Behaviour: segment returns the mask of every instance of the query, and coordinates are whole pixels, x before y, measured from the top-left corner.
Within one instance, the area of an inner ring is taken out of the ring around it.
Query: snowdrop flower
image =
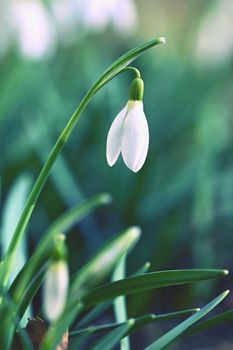
[[[233,10],[233,4],[232,0],[220,0],[222,1],[216,2],[216,6],[207,14],[201,24],[197,38],[196,54],[198,59],[202,62],[209,64],[220,64],[231,58],[233,51],[233,24],[232,20]]]
[[[44,308],[47,318],[51,321],[55,320],[59,317],[63,310],[66,301],[68,285],[68,271],[67,264],[64,260],[60,260],[52,263],[49,268],[45,279],[44,292]]]
[[[64,242],[64,236],[59,234],[56,238],[55,245],[53,253],[52,261],[49,266],[47,272],[45,279],[44,286],[44,296],[43,300],[44,304],[44,310],[48,320],[53,321],[57,319],[63,311],[67,296],[69,280],[69,276],[67,263],[65,259],[67,254],[66,249]]]
[[[146,117],[144,113],[142,100],[144,87],[143,80],[139,78],[135,78],[131,84],[130,93],[130,98],[126,105],[116,117],[112,124],[108,133],[106,151],[107,161],[110,166],[113,166],[121,153],[125,164],[128,168],[134,172],[138,172],[144,164],[147,155],[149,143],[149,132]]]
[[[46,8],[41,1],[33,0],[22,0],[20,1],[15,1],[14,6],[12,12],[12,20],[15,33],[16,34],[18,43],[21,50],[22,54],[29,58],[38,59],[42,57],[54,47],[55,41],[55,30],[52,19],[49,13]]]
[[[103,0],[99,1],[93,0],[76,0],[76,7],[79,19],[80,22],[88,28],[94,30],[102,30],[106,28],[109,24],[112,24],[114,28],[120,32],[130,32],[135,29],[138,20],[138,16],[137,12],[136,7],[133,0],[123,0],[119,6],[119,0]]]

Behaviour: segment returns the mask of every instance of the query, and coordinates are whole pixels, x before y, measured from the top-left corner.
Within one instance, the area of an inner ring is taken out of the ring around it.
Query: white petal
[[[149,143],[149,133],[147,121],[143,109],[143,105],[142,101],[129,101],[127,114],[123,124],[122,131],[121,147],[122,155],[124,161],[128,168],[135,172],[139,171],[143,165],[145,161],[147,155]]]
[[[121,136],[122,126],[126,113],[127,109],[126,105],[116,117],[113,122],[109,130],[107,138],[106,154],[108,165],[113,166],[117,160],[120,153],[121,143]]]
[[[58,318],[63,310],[66,300],[67,293],[68,287],[68,270],[67,265],[65,261],[60,261],[52,264],[49,268],[46,277],[44,287],[44,308],[46,315],[49,320],[54,320]]]

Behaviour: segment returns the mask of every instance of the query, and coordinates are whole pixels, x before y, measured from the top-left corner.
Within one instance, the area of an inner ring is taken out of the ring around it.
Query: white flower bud
[[[67,295],[68,287],[69,276],[67,264],[65,260],[59,260],[53,262],[49,267],[46,276],[44,286],[44,310],[47,317],[50,321],[56,320],[62,312],[65,304]]]

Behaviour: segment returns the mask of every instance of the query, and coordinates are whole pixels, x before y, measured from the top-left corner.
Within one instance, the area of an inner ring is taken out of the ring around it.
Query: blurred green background
[[[29,190],[56,139],[88,88],[111,63],[124,52],[155,37],[166,36],[167,44],[153,49],[138,59],[134,65],[139,68],[145,83],[145,94],[144,105],[150,129],[150,146],[147,160],[142,170],[136,176],[126,168],[121,160],[112,168],[108,167],[105,157],[106,136],[111,123],[128,98],[128,90],[132,77],[129,72],[114,79],[96,95],[79,122],[70,140],[56,164],[31,220],[26,241],[18,258],[23,260],[25,251],[30,255],[40,237],[51,222],[64,211],[84,198],[100,192],[107,192],[113,195],[113,205],[101,209],[73,229],[68,236],[69,254],[71,270],[75,271],[85,260],[107,237],[130,225],[140,225],[143,233],[141,241],[129,258],[129,273],[149,259],[152,264],[152,270],[182,268],[218,267],[232,269],[233,225],[233,113],[233,2],[229,0],[102,0],[10,0],[0,3],[0,131],[2,197],[1,206],[1,225],[2,229],[1,246],[3,253]],[[199,306],[220,291],[231,287],[233,281],[230,277],[215,284],[200,284],[194,287],[178,287],[160,292],[143,294],[138,301],[137,297],[129,299],[129,312],[132,317],[144,311],[159,312],[175,310],[181,307]],[[188,342],[177,349],[202,349],[202,345],[206,343],[205,349],[232,349],[228,328],[224,326],[221,330]],[[153,325],[141,334],[143,344],[163,332],[163,328]],[[226,308],[232,307],[233,300],[230,296],[225,303]]]

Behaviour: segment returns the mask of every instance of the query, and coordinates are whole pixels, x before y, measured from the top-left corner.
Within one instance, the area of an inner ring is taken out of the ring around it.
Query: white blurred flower
[[[99,1],[93,0],[76,0],[76,7],[78,15],[79,21],[88,28],[95,30],[102,30],[106,28],[109,24],[113,24],[114,28],[121,32],[126,32],[130,31],[134,29],[137,23],[137,12],[133,0],[103,0]]]
[[[56,27],[59,34],[59,40],[62,40],[64,44],[65,43],[70,43],[73,41],[77,39],[78,32],[77,29],[78,23],[78,19],[76,5],[76,0],[51,0],[51,9],[52,15],[56,24]]]
[[[44,306],[44,310],[47,317],[50,321],[56,320],[59,317],[63,310],[66,300],[68,288],[68,284],[69,278],[67,263],[63,260],[59,260],[52,263],[48,269],[45,280],[44,287],[44,300],[43,298]]]
[[[107,147],[106,151],[107,161],[110,166],[113,166],[121,153],[125,164],[128,168],[134,172],[136,172],[140,170],[144,163],[147,155],[149,143],[149,133],[147,121],[143,109],[143,102],[139,100],[129,100],[128,102],[121,112],[115,118],[110,128],[107,138]]]
[[[53,49],[55,41],[55,32],[53,22],[51,17],[45,7],[41,1],[33,0],[21,0],[19,1],[15,1],[14,5],[12,9],[12,16],[11,20],[13,24],[13,28],[15,32],[20,49],[25,56],[31,58],[40,58]]]
[[[211,12],[203,19],[203,23],[201,24],[197,39],[197,45],[196,49],[197,57],[202,61],[208,64],[213,63],[219,63],[223,61],[228,58],[233,52],[233,20],[232,22],[233,14],[233,4],[232,0],[219,0],[214,6]]]
[[[51,0],[48,2],[49,10],[41,0],[9,0],[5,1],[0,1],[0,12],[1,16],[0,27],[0,55],[5,53],[9,49],[14,41],[24,56],[33,59],[39,59],[55,50],[58,40],[66,44],[70,44],[83,34],[82,29],[89,31],[100,31],[111,25],[116,30],[123,33],[127,33],[133,31],[136,27],[138,19],[137,10],[133,0],[103,0],[99,1],[95,0]]]

